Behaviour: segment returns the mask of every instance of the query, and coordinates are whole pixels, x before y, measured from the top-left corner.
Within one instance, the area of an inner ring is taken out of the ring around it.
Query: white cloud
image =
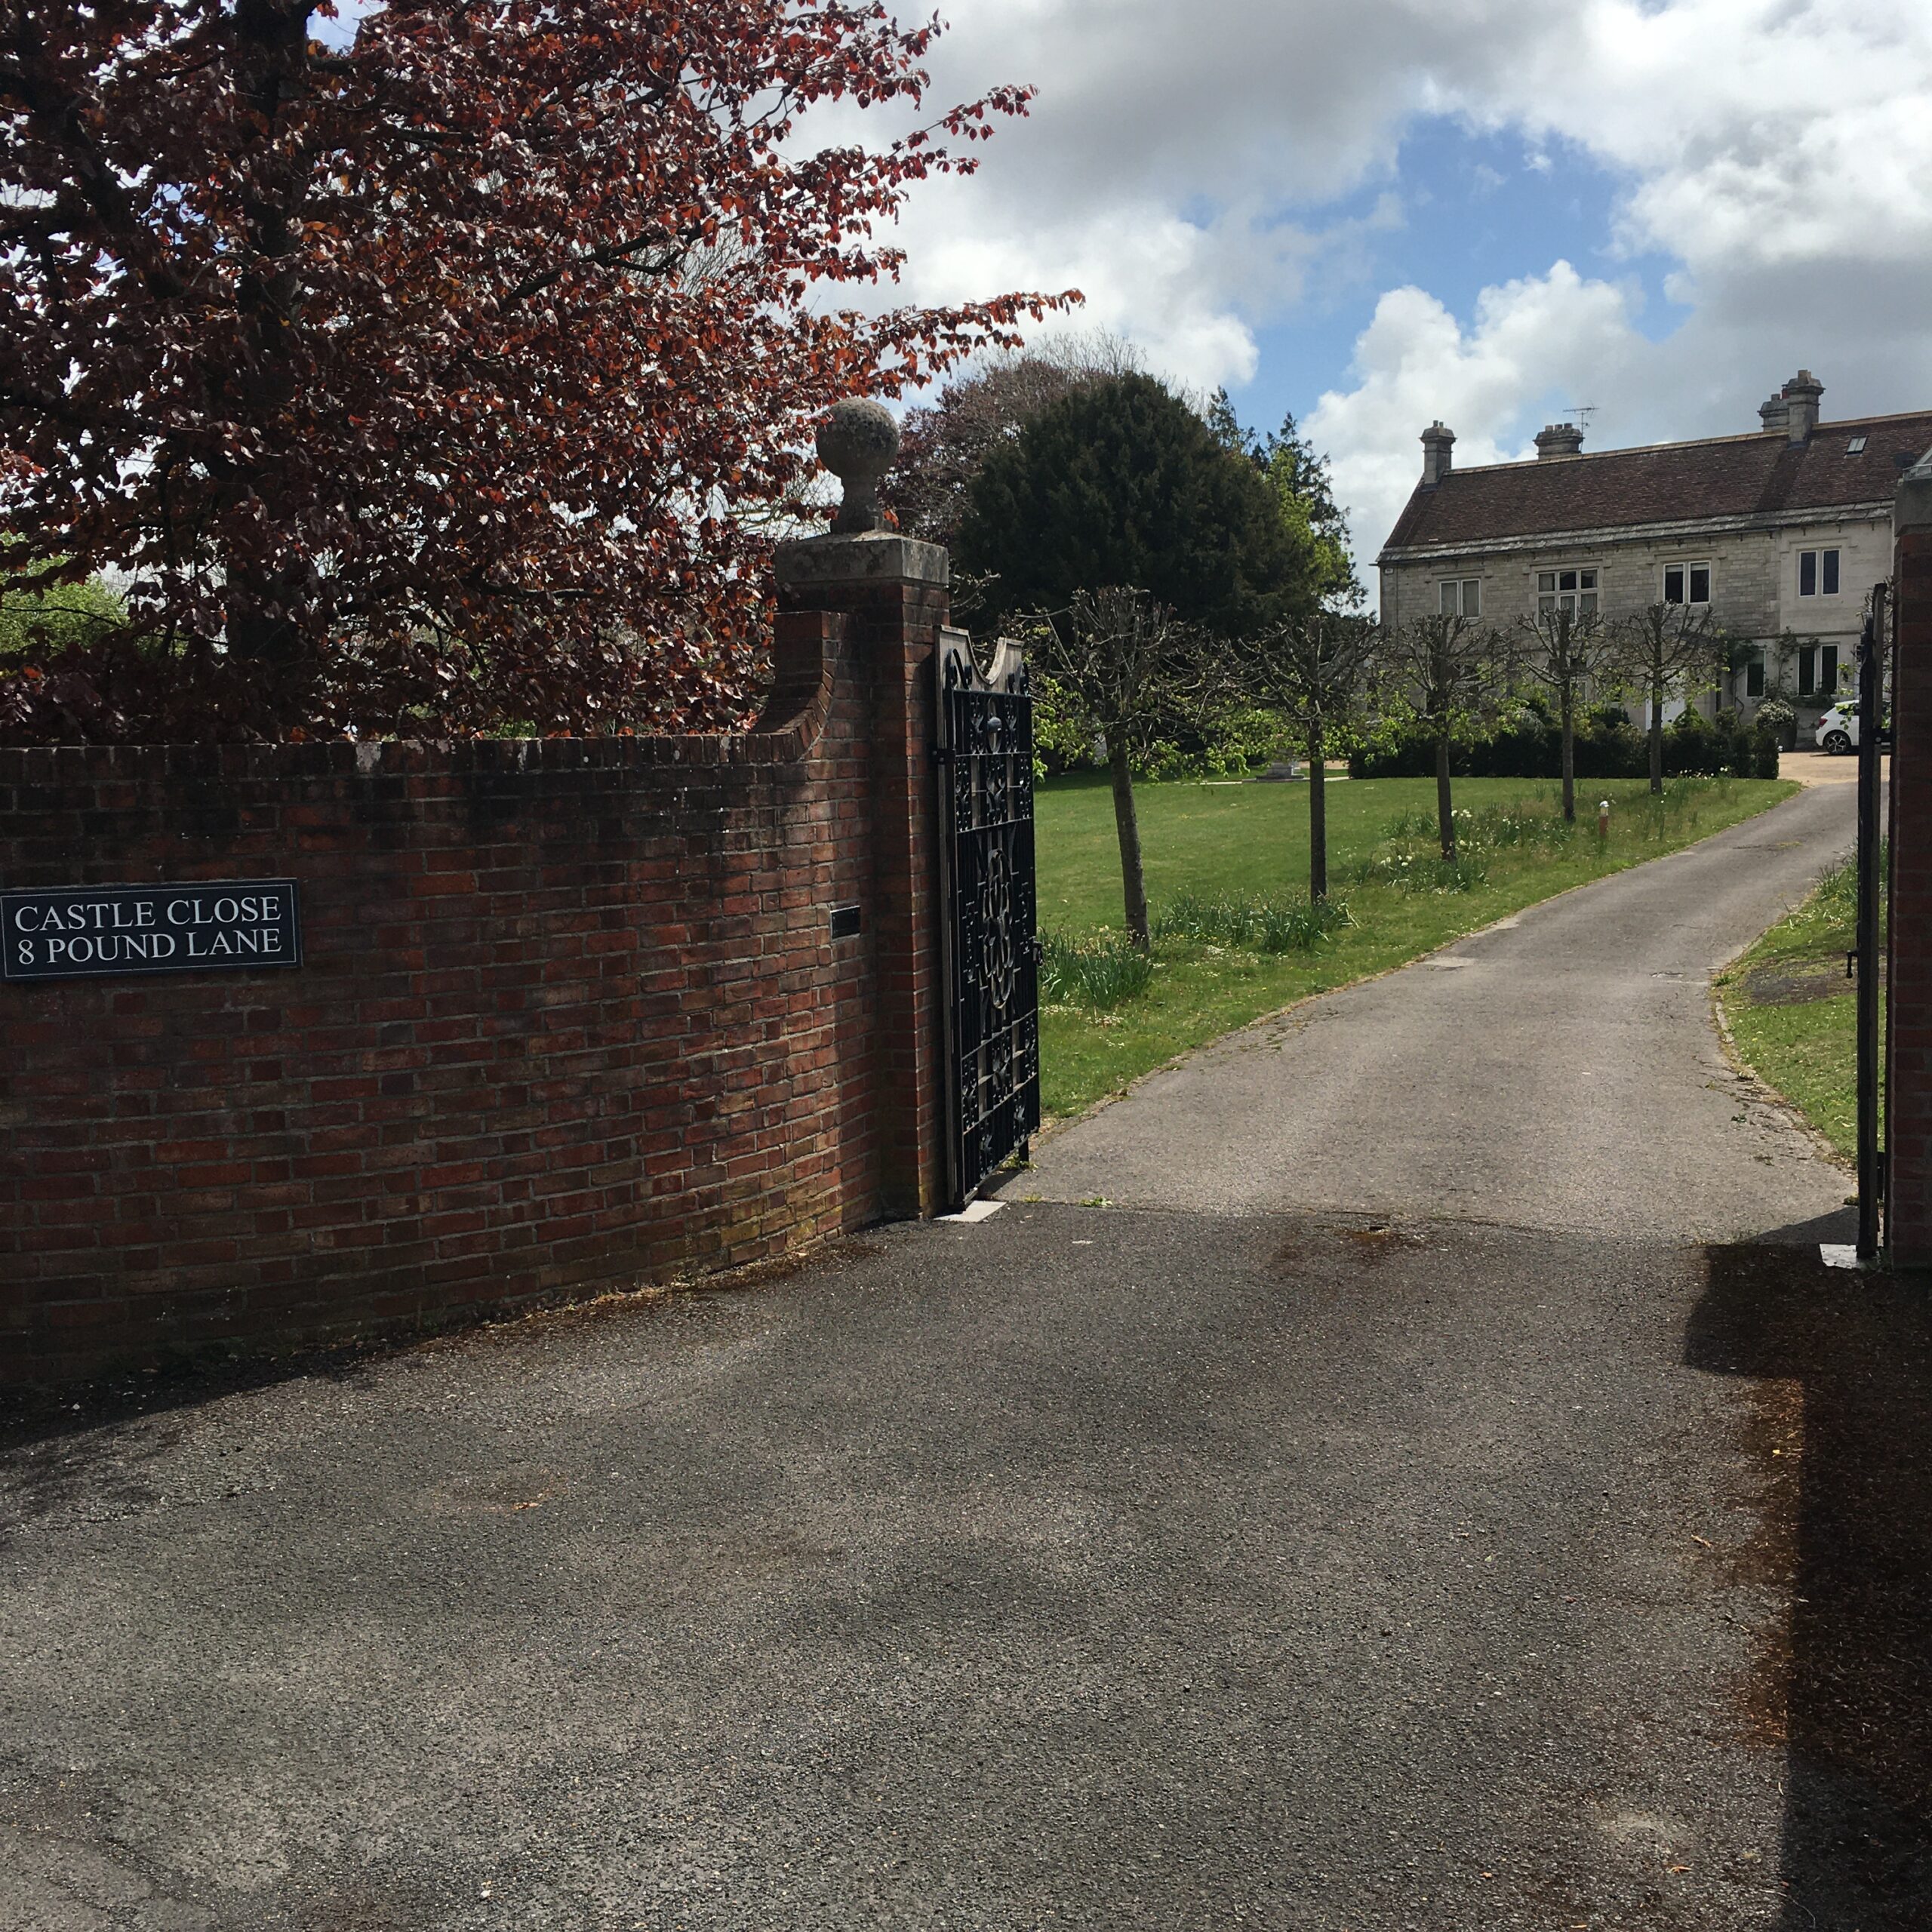
[[[1658,9],[1620,0],[1588,0],[1550,11],[1567,29],[1532,37],[1516,60],[1457,85],[1456,103],[1478,119],[1570,142],[1635,177],[1625,216],[1625,238],[1638,246],[1663,248],[1710,271],[1729,262],[1792,264],[1837,257],[1853,238],[1860,256],[1921,260],[1932,248],[1932,9],[1885,0],[1686,0]]]
[[[1576,156],[1610,171],[1620,186],[1614,232],[1578,234],[1565,253],[1601,264],[1604,251],[1660,251],[1678,263],[1666,288],[1690,313],[1663,343],[1644,340],[1629,289],[1546,260],[1499,260],[1497,284],[1460,321],[1421,288],[1389,289],[1358,343],[1351,383],[1324,395],[1314,420],[1371,556],[1417,470],[1419,430],[1439,414],[1459,431],[1458,458],[1521,450],[1545,408],[1584,401],[1604,405],[1592,439],[1620,442],[1749,429],[1757,401],[1802,361],[1821,372],[1835,411],[1908,408],[1932,396],[1932,7],[1896,0],[969,0],[933,55],[934,97],[942,104],[1008,79],[1038,85],[1032,115],[982,149],[980,174],[922,193],[906,223],[909,296],[946,300],[1008,288],[1081,286],[1090,300],[1082,320],[1128,334],[1161,368],[1196,386],[1241,381],[1254,366],[1257,331],[1366,269],[1372,236],[1324,210],[1367,184],[1386,189],[1377,221],[1399,226],[1404,202],[1422,219],[1426,189],[1394,176],[1401,135],[1420,115],[1442,112],[1521,139],[1531,168]]]
[[[1367,564],[1411,491],[1420,472],[1420,431],[1438,417],[1457,432],[1454,460],[1461,468],[1529,457],[1543,411],[1590,401],[1589,391],[1626,382],[1651,349],[1635,326],[1635,295],[1624,286],[1581,277],[1569,263],[1560,260],[1546,273],[1484,290],[1472,324],[1466,330],[1437,298],[1414,286],[1385,293],[1356,346],[1352,389],[1326,392],[1302,426],[1317,446],[1330,451],[1338,499],[1349,506],[1359,555]]]
[[[1006,288],[1081,289],[1087,301],[1075,326],[1101,325],[1130,334],[1158,369],[1186,385],[1211,389],[1218,383],[1245,381],[1255,368],[1256,347],[1250,319],[1258,312],[1278,312],[1299,300],[1308,263],[1323,245],[1292,224],[1266,228],[1238,211],[1201,225],[1153,202],[1090,209],[1074,217],[1054,209],[1026,226],[986,224],[979,177],[934,183],[924,192],[903,238],[913,258],[906,288],[921,300],[960,300]]]

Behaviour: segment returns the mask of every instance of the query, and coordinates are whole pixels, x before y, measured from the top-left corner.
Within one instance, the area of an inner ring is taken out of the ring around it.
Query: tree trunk
[[[1661,712],[1665,688],[1661,677],[1653,679],[1649,727],[1649,789],[1653,794],[1660,794],[1663,789],[1663,725]]]
[[[1445,718],[1438,727],[1436,747],[1436,774],[1439,835],[1441,857],[1446,862],[1453,862],[1457,856],[1453,818],[1451,775],[1451,735],[1450,722]]]
[[[231,659],[245,670],[251,681],[251,700],[257,724],[278,738],[290,726],[303,722],[311,704],[317,660],[306,638],[284,611],[271,614],[245,585],[232,586],[228,601],[225,639]]]
[[[1574,692],[1566,685],[1559,691],[1561,732],[1561,764],[1563,818],[1567,823],[1575,823],[1574,742]]]
[[[1309,724],[1307,745],[1309,764],[1310,862],[1309,890],[1311,902],[1324,900],[1328,891],[1326,844],[1324,734],[1321,721],[1317,718]]]
[[[1116,733],[1109,737],[1109,761],[1122,872],[1125,921],[1131,943],[1143,953],[1152,950],[1142,855],[1128,749]]]

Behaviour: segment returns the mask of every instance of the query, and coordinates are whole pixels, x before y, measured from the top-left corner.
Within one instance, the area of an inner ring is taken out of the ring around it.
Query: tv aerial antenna
[[[1580,430],[1587,432],[1589,427],[1589,418],[1599,411],[1600,406],[1594,405],[1574,405],[1567,406],[1564,412],[1565,420],[1571,421]]]

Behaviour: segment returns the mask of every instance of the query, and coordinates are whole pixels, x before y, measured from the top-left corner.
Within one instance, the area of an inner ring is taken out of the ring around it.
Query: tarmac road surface
[[[1844,1202],[1847,1180],[1782,1107],[1768,1102],[1726,1061],[1712,1019],[1710,975],[1798,900],[1855,839],[1855,790],[1820,786],[1700,844],[1554,899],[1380,980],[1313,1000],[1224,1039],[1138,1084],[1128,1097],[1036,1143],[1034,1168],[1007,1187],[1009,1195],[1238,1213],[1298,1209],[1448,1218],[1640,1237],[1734,1239],[1829,1213]]]
[[[1816,792],[1683,856],[1611,881],[1210,1054],[1047,1145],[1032,1185],[1149,1206],[1014,1201],[983,1222],[892,1226],[767,1281],[592,1309],[229,1384],[161,1385],[17,1420],[0,1457],[0,1927],[8,1932],[1924,1932],[1932,1880],[1924,1575],[1932,1564],[1932,1340],[1924,1296],[1820,1269],[1808,1253],[1847,1187],[1775,1109],[1740,1096],[1709,1031],[1705,977],[1846,841],[1850,795]],[[1778,1239],[1706,1248],[1686,1238],[1744,1231]]]

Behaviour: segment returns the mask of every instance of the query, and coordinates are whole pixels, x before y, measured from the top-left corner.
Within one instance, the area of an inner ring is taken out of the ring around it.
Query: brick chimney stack
[[[1539,461],[1549,461],[1580,457],[1583,451],[1583,432],[1573,423],[1547,424],[1534,438]]]
[[[1763,432],[1781,435],[1786,434],[1789,412],[1789,405],[1780,392],[1773,395],[1760,406],[1759,412]]]
[[[1808,370],[1801,369],[1797,376],[1783,385],[1781,394],[1787,410],[1786,426],[1788,441],[1795,445],[1807,442],[1817,425],[1823,386]]]
[[[1424,453],[1422,483],[1424,488],[1434,487],[1452,469],[1452,451],[1455,435],[1438,419],[1420,436]]]

